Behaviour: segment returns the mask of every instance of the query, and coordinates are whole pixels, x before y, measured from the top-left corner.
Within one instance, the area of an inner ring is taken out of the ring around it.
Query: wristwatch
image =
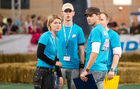
[[[114,72],[114,69],[112,67],[110,71],[113,72]]]

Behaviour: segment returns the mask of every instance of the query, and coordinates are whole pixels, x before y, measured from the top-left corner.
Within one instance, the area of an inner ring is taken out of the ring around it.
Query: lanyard
[[[66,56],[67,54],[67,47],[69,39],[71,34],[73,24],[71,27],[70,30],[67,41],[66,38],[66,33],[64,23],[63,24],[63,28],[65,41],[66,49]]]
[[[57,41],[57,37],[55,42],[54,43],[55,38],[54,40],[52,34],[51,37],[54,47],[56,51],[57,56],[58,58],[58,50]],[[56,42],[56,46],[55,44]]]

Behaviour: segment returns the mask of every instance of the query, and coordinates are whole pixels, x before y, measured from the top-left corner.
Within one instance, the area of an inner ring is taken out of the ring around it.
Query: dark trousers
[[[35,71],[33,78],[34,88],[35,89],[54,89],[55,80],[54,79],[54,71],[53,73],[52,69],[46,68],[42,68],[38,67]]]

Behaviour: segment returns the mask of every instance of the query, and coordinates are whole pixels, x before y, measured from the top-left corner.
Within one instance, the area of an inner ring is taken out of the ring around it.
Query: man
[[[61,40],[60,45],[58,50],[59,52],[59,56],[58,54],[61,63],[63,64],[62,69],[62,75],[65,82],[65,78],[67,78],[68,89],[75,89],[74,83],[73,82],[73,78],[79,77],[79,68],[84,68],[84,46],[85,40],[82,28],[77,25],[73,23],[73,17],[75,13],[72,4],[68,3],[65,3],[62,8],[62,16],[64,21],[62,25],[62,29],[58,32],[58,36],[60,39]],[[78,55],[78,53],[80,55],[80,59]],[[79,53],[78,51],[79,49]]]
[[[117,68],[116,68],[118,64],[119,60],[119,59],[121,56],[122,50],[121,52],[121,47],[120,38],[118,34],[119,33],[117,33],[111,29],[109,29],[107,25],[108,25],[109,21],[109,18],[107,14],[103,12],[100,14],[100,18],[101,22],[100,20],[101,23],[105,28],[108,32],[110,39],[109,53],[107,65],[108,69],[108,73],[107,77],[108,79],[112,79],[114,76],[115,75],[117,74]]]
[[[6,35],[17,34],[18,32],[18,26],[14,24],[13,25],[13,20],[10,18],[8,18],[7,21],[6,31]]]
[[[95,7],[91,7],[87,9],[85,15],[86,13],[87,19],[87,21],[89,25],[92,24],[94,24],[93,28],[90,34],[87,42],[86,57],[85,69],[84,69],[82,74],[80,76],[82,80],[86,82],[87,81],[87,77],[85,77],[88,73],[92,73],[95,80],[96,84],[98,88],[99,89],[103,89],[103,85],[105,77],[106,77],[107,69],[108,50],[109,44],[109,38],[108,34],[106,30],[100,23],[100,18],[99,20],[100,14],[100,9]]]

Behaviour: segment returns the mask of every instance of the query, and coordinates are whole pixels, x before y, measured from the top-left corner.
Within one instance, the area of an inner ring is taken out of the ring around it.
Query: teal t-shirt
[[[40,38],[38,42],[38,45],[40,43],[46,46],[44,52],[45,55],[49,58],[53,60],[54,60],[57,55],[58,45],[59,41],[57,37],[55,40],[52,36],[52,34],[49,30],[48,32],[43,33]],[[54,68],[54,66],[52,65],[47,64],[47,63],[42,60],[38,58],[38,61],[37,66],[43,67]]]
[[[74,69],[78,69],[79,68],[80,60],[79,56],[78,55],[78,45],[86,42],[85,41],[85,40],[82,28],[75,24],[73,24],[72,27],[68,27],[64,26],[62,28],[57,34],[58,38],[59,36],[60,43],[59,41],[58,53],[59,59],[62,64],[62,68]],[[70,60],[69,61],[65,61],[64,58],[64,56],[69,56],[70,58]],[[66,47],[67,44],[67,49]]]
[[[92,29],[92,30],[90,34],[87,42],[86,57],[86,62],[85,66],[86,66],[89,60],[90,55],[92,50],[92,44],[93,42],[97,42],[101,43],[98,55],[94,63],[90,69],[90,70],[97,71],[107,71],[107,66],[108,54],[109,40],[109,36],[106,30],[102,25],[98,24]]]
[[[121,47],[120,37],[119,37],[118,33],[117,33],[111,29],[110,28],[108,32],[110,39],[110,43],[109,50],[108,63],[107,61],[108,72],[111,68],[111,67],[113,60],[113,48],[120,47]],[[117,66],[115,69],[115,72],[117,72]]]

